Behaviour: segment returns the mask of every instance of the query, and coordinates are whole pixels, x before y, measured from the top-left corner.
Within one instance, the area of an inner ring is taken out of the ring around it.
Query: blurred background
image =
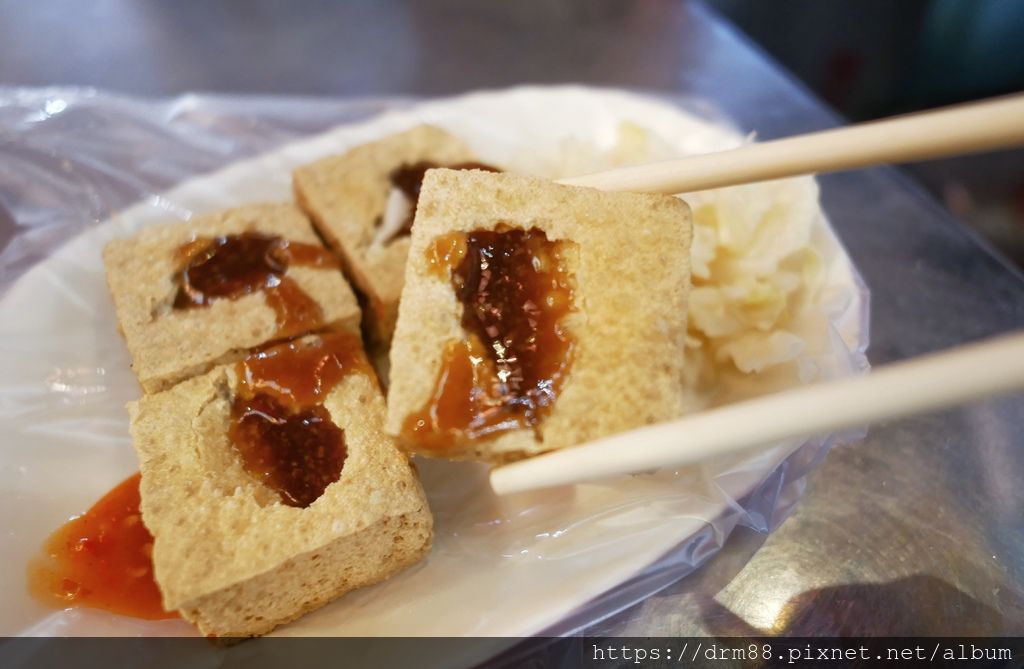
[[[752,0],[712,0],[711,4],[846,118],[858,121],[1024,90],[1024,3],[1017,0],[871,0],[839,1],[789,0],[769,3]],[[1024,268],[1024,150],[916,164],[910,172],[960,218],[979,230],[1020,266]]]
[[[440,95],[475,88],[531,83],[572,82],[671,92],[691,75],[686,62],[700,55],[692,43],[701,39],[687,21],[686,0],[519,0],[505,3],[464,0],[248,0],[163,2],[143,0],[0,0],[0,86],[77,85],[150,96],[169,96],[188,91],[322,95]],[[707,0],[700,7],[725,19],[720,29],[740,31],[848,120],[860,120],[1024,90],[1024,3],[1017,0],[794,0]],[[955,214],[1024,268],[1024,150],[914,165],[909,171]],[[743,80],[719,82],[742,93]]]

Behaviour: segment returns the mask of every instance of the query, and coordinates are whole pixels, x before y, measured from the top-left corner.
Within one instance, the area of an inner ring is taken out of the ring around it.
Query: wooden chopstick
[[[1024,93],[984,101],[955,106],[772,141],[749,144],[735,149],[564,179],[559,183],[617,191],[652,192],[676,194],[805,174],[832,172],[880,164],[910,162],[1010,147],[1024,144]]]
[[[737,454],[782,441],[932,410],[1024,388],[1024,334],[1018,334],[888,366],[863,377],[807,386],[696,414],[676,421],[636,430],[492,469],[489,482],[496,493],[506,494],[650,470],[667,466],[684,466],[708,459]],[[804,174],[829,172],[881,164],[914,161],[1024,145],[1024,93],[1011,96],[762,143],[752,144],[731,150],[565,179],[560,183],[611,190],[676,194]]]
[[[789,439],[802,438],[850,427],[934,410],[1024,388],[1024,332],[890,365],[868,375],[839,381],[815,384],[699,413],[674,421],[619,434],[577,447],[569,448],[495,468],[490,473],[490,484],[497,494],[506,494],[645,471],[668,466],[683,466],[713,458],[738,454]]]

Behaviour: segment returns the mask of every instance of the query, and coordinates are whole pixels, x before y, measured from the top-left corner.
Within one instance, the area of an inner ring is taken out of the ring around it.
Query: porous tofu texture
[[[355,588],[379,582],[421,558],[430,548],[432,520],[421,486],[410,463],[383,432],[384,402],[375,378],[366,373],[348,373],[323,402],[333,421],[343,429],[348,453],[340,478],[306,509],[282,504],[276,493],[248,474],[228,436],[235,366],[218,366],[212,371],[130,404],[131,431],[141,467],[141,509],[143,521],[154,537],[153,565],[166,609],[177,610],[208,636],[241,637],[263,634]]]
[[[220,299],[203,308],[177,310],[170,308],[177,288],[175,277],[180,268],[176,252],[181,245],[196,237],[211,237],[253,231],[282,237],[288,241],[321,244],[308,219],[293,204],[265,204],[247,206],[198,217],[190,221],[146,228],[132,238],[112,240],[103,251],[108,284],[115,304],[117,317],[131,357],[133,368],[145,392],[156,392],[220,364],[241,358],[247,351],[273,341],[278,333],[275,313],[261,290],[235,299]],[[358,329],[360,316],[358,301],[338,268],[288,267],[287,274],[323,311],[322,329]]]
[[[385,243],[373,243],[391,189],[390,174],[398,166],[426,161],[444,165],[477,160],[476,156],[461,140],[436,127],[422,125],[368,144],[356,147],[341,155],[328,157],[296,170],[293,177],[296,200],[309,215],[324,238],[343,259],[351,279],[367,298],[369,329],[377,343],[386,343],[391,337],[403,284],[405,262],[409,246],[409,236],[400,235]]]
[[[408,450],[435,456],[501,462],[578,444],[610,434],[678,417],[683,409],[683,366],[687,298],[690,286],[689,251],[692,231],[689,207],[677,198],[660,195],[601,192],[513,174],[438,169],[427,172],[414,225],[401,304],[390,356],[390,380],[386,429]],[[574,308],[564,322],[576,343],[568,375],[553,408],[537,429],[513,430],[453,452],[440,453],[422,450],[401,437],[405,419],[425,406],[434,390],[447,342],[465,337],[460,321],[462,309],[448,277],[439,275],[428,265],[427,250],[434,239],[451,232],[495,229],[501,226],[543,230],[549,240],[568,241],[565,261],[574,280]]]

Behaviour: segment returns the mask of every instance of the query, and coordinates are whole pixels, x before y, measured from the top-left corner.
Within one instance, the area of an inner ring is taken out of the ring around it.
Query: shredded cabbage
[[[689,302],[687,348],[689,381],[703,404],[715,403],[715,389],[725,377],[760,375],[788,364],[795,366],[807,343],[793,331],[799,307],[807,301],[807,293],[817,285],[823,262],[810,244],[813,228],[820,215],[817,183],[809,176],[685,194],[683,198],[691,207],[694,225],[691,258],[693,288]],[[633,123],[622,123],[612,149],[602,151],[593,145],[576,139],[564,141],[555,164],[544,166],[543,171],[554,177],[576,175],[627,165],[679,157],[678,152],[654,134]]]

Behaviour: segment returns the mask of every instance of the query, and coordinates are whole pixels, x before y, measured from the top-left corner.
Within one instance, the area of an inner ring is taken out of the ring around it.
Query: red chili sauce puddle
[[[182,267],[178,276],[179,287],[173,303],[174,309],[188,309],[204,307],[219,299],[233,299],[262,290],[275,313],[279,337],[288,337],[318,328],[322,323],[323,315],[320,307],[287,273],[289,266],[339,267],[337,260],[329,251],[319,245],[288,241],[280,237],[251,231],[235,235],[195,239],[178,248],[176,255]]]
[[[463,307],[461,324],[467,336],[462,340],[450,342],[444,350],[441,369],[431,396],[426,405],[406,418],[403,427],[403,438],[426,449],[443,452],[511,430],[537,427],[553,406],[569,369],[575,344],[562,319],[573,309],[573,285],[564,261],[564,242],[550,241],[541,230],[501,229],[448,234],[435,240],[426,253],[433,269],[440,277],[449,276],[454,290]]]
[[[429,161],[420,161],[412,164],[404,164],[395,169],[390,173],[389,178],[393,187],[399,189],[408,199],[411,204],[410,212],[398,234],[403,235],[409,235],[413,224],[424,177],[428,170],[441,167],[456,170],[480,170],[492,172],[499,172],[498,168],[479,162],[463,162],[450,165],[442,165]]]
[[[135,474],[111,490],[85,513],[70,520],[51,535],[45,543],[41,554],[30,563],[28,576],[30,590],[39,601],[58,608],[77,606],[101,609],[123,615],[153,620],[177,617],[176,613],[164,610],[159,590],[154,579],[151,557],[153,538],[142,522],[139,507],[139,474]]]

